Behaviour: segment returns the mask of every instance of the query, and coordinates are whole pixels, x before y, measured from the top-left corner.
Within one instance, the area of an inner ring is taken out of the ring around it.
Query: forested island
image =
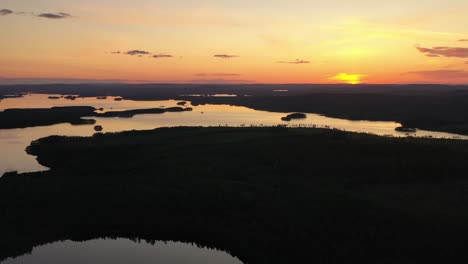
[[[90,119],[84,119],[84,117],[124,117],[129,118],[139,114],[162,114],[168,112],[177,112],[192,111],[192,108],[186,107],[151,108],[147,109],[141,109],[118,111],[112,111],[100,113],[96,112],[96,110],[102,110],[93,107],[83,106],[70,106],[68,107],[58,107],[35,109],[7,109],[4,111],[0,111],[0,129],[23,128],[29,127],[51,125],[63,123],[69,123],[73,125],[81,125],[94,124],[96,120]]]

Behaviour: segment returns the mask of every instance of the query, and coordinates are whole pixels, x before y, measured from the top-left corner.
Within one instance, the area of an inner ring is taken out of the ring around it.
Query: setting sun
[[[362,74],[352,74],[344,73],[340,73],[335,76],[330,78],[330,80],[338,81],[341,83],[355,84],[359,84],[362,82],[362,78],[366,76]]]

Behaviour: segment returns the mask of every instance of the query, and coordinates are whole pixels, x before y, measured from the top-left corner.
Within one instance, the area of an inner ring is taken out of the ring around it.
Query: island
[[[400,126],[400,127],[395,128],[395,131],[409,133],[416,133],[417,131],[417,129],[416,128],[412,128]]]
[[[293,113],[281,118],[282,121],[288,121],[288,122],[294,119],[306,119],[307,117],[307,115],[303,113]]]
[[[7,109],[3,111],[0,111],[0,129],[24,128],[29,127],[51,125],[63,123],[69,123],[73,125],[88,125],[95,124],[96,121],[92,119],[84,119],[84,117],[113,117],[130,118],[139,114],[162,114],[168,112],[177,112],[192,111],[192,108],[175,107],[163,108],[138,109],[134,110],[116,111],[102,112],[102,108],[98,109],[87,106],[71,106],[67,107],[58,107],[33,109]]]
[[[68,100],[73,100],[73,101],[77,99],[78,97],[79,96],[72,95],[68,95],[63,97]]]

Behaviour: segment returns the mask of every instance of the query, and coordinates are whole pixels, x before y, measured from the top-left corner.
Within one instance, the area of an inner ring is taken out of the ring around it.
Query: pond
[[[357,121],[327,117],[307,112],[307,118],[285,122],[280,119],[289,114],[254,110],[249,108],[225,105],[203,105],[193,106],[186,104],[194,111],[178,112],[170,112],[162,114],[147,114],[137,115],[132,118],[101,118],[92,117],[97,121],[96,125],[103,126],[103,132],[116,132],[130,130],[144,130],[162,127],[191,126],[271,126],[280,125],[331,128],[355,132],[360,132],[386,136],[402,137],[410,135],[416,137],[449,138],[468,139],[468,136],[464,136],[448,133],[419,130],[411,134],[395,131],[400,124],[393,122],[367,121]],[[30,172],[45,170],[48,169],[37,163],[36,159],[25,152],[26,147],[34,140],[52,135],[75,136],[90,136],[94,134],[94,125],[87,125],[74,126],[69,124],[59,124],[51,126],[33,127],[19,129],[0,129],[0,176],[9,171]],[[69,100],[56,95],[38,95],[34,94],[19,98],[8,98],[0,101],[0,111],[10,108],[49,108],[55,106],[92,106],[96,108],[103,108],[102,112],[109,111],[121,111],[125,110],[176,106],[180,101],[173,100],[157,101],[133,101],[129,100],[115,101],[113,96],[105,99],[89,98],[78,98],[74,100]],[[59,97],[55,99],[47,99],[51,96]]]
[[[243,264],[240,260],[232,256],[225,252],[213,249],[201,248],[191,244],[176,242],[165,242],[159,241],[153,244],[145,242],[137,242],[127,239],[97,239],[84,242],[65,241],[54,243],[34,248],[31,254],[5,260],[0,264],[104,264],[151,264],[155,263],[162,264]]]

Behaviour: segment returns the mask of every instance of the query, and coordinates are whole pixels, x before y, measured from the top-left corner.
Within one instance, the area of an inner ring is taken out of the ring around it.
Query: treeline
[[[153,240],[171,240],[192,242],[226,250],[246,263],[358,263],[407,263],[436,261],[451,262],[467,260],[466,246],[468,211],[468,182],[466,178],[468,141],[386,138],[332,130],[278,127],[274,128],[171,128],[97,135],[87,138],[49,137],[38,141],[28,150],[36,156],[41,164],[51,167],[51,171],[28,174],[7,174],[0,181],[0,259],[26,252],[36,245],[66,239],[84,240],[100,237],[129,237]]]

